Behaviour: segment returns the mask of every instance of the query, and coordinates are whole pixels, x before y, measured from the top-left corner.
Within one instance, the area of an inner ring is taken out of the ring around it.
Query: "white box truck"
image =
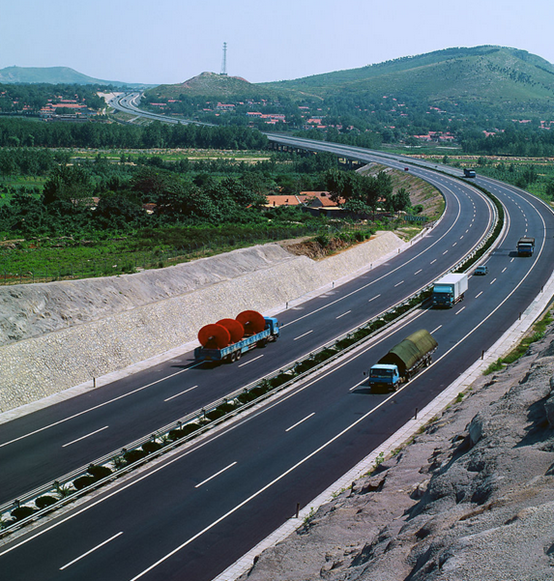
[[[435,282],[433,288],[433,293],[432,297],[433,307],[442,308],[450,308],[459,301],[463,300],[465,291],[468,289],[468,276],[466,273],[458,274],[451,273],[444,276]]]

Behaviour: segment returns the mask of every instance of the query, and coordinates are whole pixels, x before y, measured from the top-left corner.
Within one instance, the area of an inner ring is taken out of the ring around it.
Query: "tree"
[[[80,166],[60,166],[54,170],[44,186],[43,193],[43,200],[45,204],[50,204],[56,201],[70,201],[77,205],[82,200],[92,197],[94,186],[90,173]]]

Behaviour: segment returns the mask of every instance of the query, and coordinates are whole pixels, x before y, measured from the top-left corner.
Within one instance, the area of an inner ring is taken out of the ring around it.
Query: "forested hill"
[[[351,95],[372,97],[394,94],[399,97],[423,98],[435,103],[467,103],[472,102],[486,106],[501,106],[507,110],[519,111],[525,106],[540,110],[550,109],[554,103],[554,66],[540,57],[518,49],[495,46],[481,46],[470,48],[451,48],[411,57],[406,57],[360,68],[307,77],[295,80],[264,84],[266,88],[308,92],[324,97],[335,95]]]
[[[183,84],[159,86],[146,94],[151,100],[182,99],[197,98],[201,95],[226,102],[234,96],[237,100],[265,98],[269,100],[301,103],[311,99],[337,103],[349,100],[352,108],[362,108],[381,99],[384,95],[402,100],[417,100],[450,111],[454,106],[465,113],[479,107],[483,113],[493,110],[510,116],[524,113],[541,115],[554,109],[554,65],[540,57],[519,49],[496,46],[481,46],[469,48],[450,48],[421,55],[405,57],[359,68],[311,76],[294,80],[257,84],[235,78],[205,73]]]

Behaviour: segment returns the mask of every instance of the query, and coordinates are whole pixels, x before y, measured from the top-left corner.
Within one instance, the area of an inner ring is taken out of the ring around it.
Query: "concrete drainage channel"
[[[125,447],[97,459],[93,463],[62,476],[54,483],[42,486],[9,503],[0,506],[0,536],[5,536],[29,524],[129,472],[171,450],[194,439],[233,417],[245,411],[321,369],[371,339],[380,332],[423,305],[430,295],[431,284],[422,288],[407,299],[355,329],[324,345],[284,369],[272,373],[160,429],[155,433],[130,443]],[[468,267],[480,258],[498,237],[503,227],[503,208],[490,192],[484,192],[494,200],[497,211],[496,219],[483,241],[469,256],[455,266],[452,271]]]

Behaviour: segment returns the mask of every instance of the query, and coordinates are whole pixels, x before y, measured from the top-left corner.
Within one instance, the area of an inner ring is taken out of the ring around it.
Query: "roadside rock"
[[[554,335],[551,330],[542,341],[533,345],[527,355],[493,377],[483,377],[474,384],[462,402],[452,406],[399,454],[379,466],[379,473],[364,478],[320,510],[296,533],[275,547],[264,552],[241,581],[300,581],[319,579],[334,581],[546,581],[554,578],[554,444],[553,411]]]

